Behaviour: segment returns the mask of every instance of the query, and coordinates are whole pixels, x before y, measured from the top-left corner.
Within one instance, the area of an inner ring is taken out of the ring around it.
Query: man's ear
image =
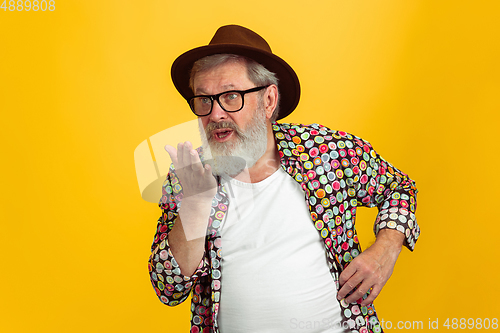
[[[264,96],[264,105],[266,113],[266,118],[269,119],[272,117],[273,113],[277,106],[278,98],[278,90],[276,85],[272,84],[267,88],[266,89]]]

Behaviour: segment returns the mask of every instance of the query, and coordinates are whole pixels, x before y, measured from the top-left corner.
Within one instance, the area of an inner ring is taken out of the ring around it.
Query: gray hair
[[[207,71],[230,62],[234,62],[243,63],[246,67],[249,80],[257,86],[263,86],[273,84],[278,87],[278,79],[275,74],[267,69],[262,65],[253,60],[243,56],[231,54],[214,54],[216,55],[207,56],[196,61],[191,69],[189,85],[194,92],[194,77],[201,72]],[[279,88],[278,90],[278,98],[277,105],[270,119],[272,123],[277,119],[279,112],[279,103],[280,99]]]

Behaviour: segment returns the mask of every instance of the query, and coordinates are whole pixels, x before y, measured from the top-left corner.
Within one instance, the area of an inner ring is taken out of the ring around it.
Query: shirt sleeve
[[[370,143],[357,137],[356,140],[356,148],[359,161],[358,167],[359,171],[359,177],[355,178],[355,187],[357,195],[358,204],[362,206],[371,207],[378,207],[379,211],[374,227],[375,235],[381,230],[387,228],[397,230],[401,232],[405,235],[405,240],[404,245],[412,251],[420,234],[420,229],[417,223],[415,215],[417,205],[416,200],[417,189],[415,182],[404,173],[392,165],[380,156],[373,148]]]
[[[185,276],[181,273],[180,268],[171,251],[168,241],[168,234],[172,229],[177,218],[181,199],[182,199],[182,189],[172,165],[162,188],[162,196],[158,205],[162,210],[162,214],[158,221],[156,232],[151,248],[151,252],[148,265],[151,282],[160,301],[165,304],[171,306],[177,305],[185,301],[199,278],[208,274],[209,263],[205,254],[198,267],[192,276]]]

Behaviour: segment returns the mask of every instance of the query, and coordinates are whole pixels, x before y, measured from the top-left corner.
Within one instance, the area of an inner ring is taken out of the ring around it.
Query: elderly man
[[[159,220],[149,263],[151,280],[160,301],[172,307],[186,300],[191,292],[191,332],[346,332],[378,332],[382,330],[372,303],[390,276],[403,245],[412,250],[419,235],[419,228],[415,220],[416,189],[413,181],[377,154],[369,143],[356,136],[314,124],[308,126],[275,122],[291,113],[299,103],[300,87],[296,74],[286,62],[272,53],[266,41],[251,30],[235,25],[220,27],[209,44],[189,51],[177,58],[172,67],[173,82],[199,120],[203,146],[195,150],[189,142],[179,143],[177,147],[165,146],[174,163],[164,184],[160,207],[164,211]],[[374,228],[377,235],[376,242],[362,253],[354,226],[357,206],[378,207],[379,213]]]

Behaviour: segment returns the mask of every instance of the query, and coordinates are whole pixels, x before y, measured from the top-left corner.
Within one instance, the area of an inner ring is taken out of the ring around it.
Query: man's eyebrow
[[[229,84],[221,86],[225,89],[223,90],[234,90],[235,88],[236,87],[232,84]]]
[[[235,86],[232,84],[222,85],[222,92],[230,90],[235,90]],[[197,88],[195,92],[196,95],[210,95],[202,88]]]

